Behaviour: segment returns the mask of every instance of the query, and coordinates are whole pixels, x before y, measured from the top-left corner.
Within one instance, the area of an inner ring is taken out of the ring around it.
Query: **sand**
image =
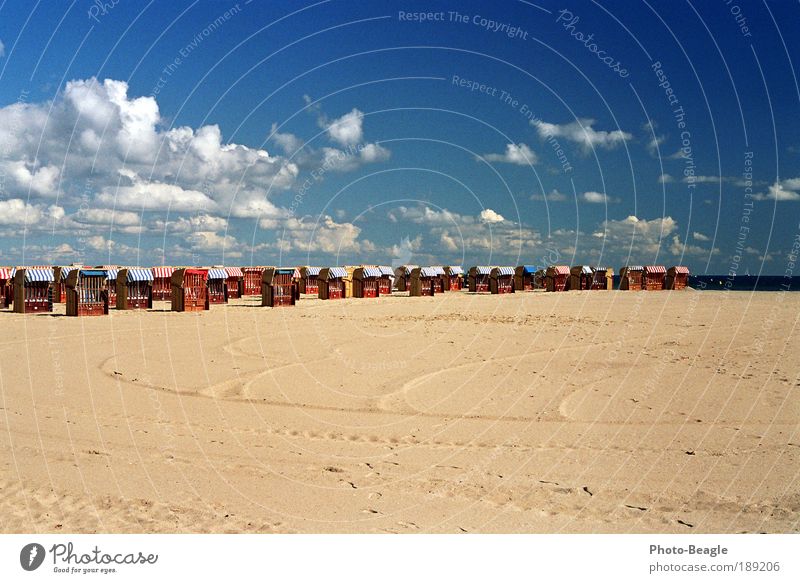
[[[726,532],[798,532],[800,516],[800,331],[800,293],[618,292],[520,293],[503,297],[452,293],[432,298],[386,297],[375,300],[322,301],[304,298],[295,308],[261,309],[256,298],[234,301],[205,313],[170,313],[165,302],[149,312],[114,312],[107,318],[67,318],[58,304],[55,316],[0,313],[0,529],[4,532],[486,532]]]

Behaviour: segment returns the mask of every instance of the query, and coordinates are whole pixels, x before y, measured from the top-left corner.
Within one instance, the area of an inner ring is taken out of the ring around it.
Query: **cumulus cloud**
[[[581,194],[581,199],[585,202],[593,204],[608,204],[615,203],[619,202],[619,199],[614,197],[609,197],[604,193],[593,191],[588,191]]]
[[[426,205],[420,205],[412,207],[400,206],[389,211],[387,215],[390,221],[397,223],[398,222],[406,221],[418,224],[435,225],[459,225],[470,224],[474,222],[473,218],[467,215],[463,215],[444,209],[435,209],[431,208]]]
[[[665,243],[669,246],[670,238],[677,230],[677,222],[670,216],[648,220],[631,215],[621,220],[614,220],[610,219],[603,222],[598,230],[593,233],[594,238],[603,239],[605,246],[618,252],[627,252],[629,248],[632,255],[642,262],[655,258],[662,249]]]
[[[459,240],[448,232],[444,231],[445,232],[440,233],[440,238],[439,243],[442,249],[449,252],[454,252],[459,250]]]
[[[344,146],[354,145],[361,142],[363,138],[363,113],[355,107],[350,112],[329,122],[322,121],[321,124],[327,132],[329,137],[332,141]]]
[[[387,213],[388,220],[395,223],[406,222],[434,227],[456,227],[469,226],[473,228],[478,225],[496,225],[507,221],[502,215],[491,209],[484,209],[475,217],[450,211],[446,209],[435,209],[423,204],[414,207],[398,206]]]
[[[387,214],[388,219],[393,223],[408,222],[420,225],[437,226],[461,226],[481,224],[494,225],[507,221],[502,215],[489,208],[483,210],[475,217],[454,212],[447,209],[435,209],[423,204],[411,207],[401,206],[391,209]]]
[[[206,232],[217,232],[226,230],[228,227],[228,222],[225,218],[204,214],[200,214],[189,217],[179,217],[175,220],[169,221],[156,221],[153,226],[153,230],[176,234],[183,233]]]
[[[88,248],[99,252],[108,253],[112,251],[114,246],[114,242],[107,239],[101,235],[95,235],[88,237],[85,241],[85,243]]]
[[[349,172],[365,164],[380,162],[389,159],[391,154],[389,150],[378,144],[368,143],[343,150],[336,148],[325,147],[321,149],[321,160],[319,163],[318,175],[327,171],[340,172]]]
[[[710,241],[709,237],[702,233],[694,231],[692,235],[693,239],[697,240],[698,241],[704,241],[702,242]]]
[[[422,235],[418,235],[412,239],[408,236],[403,237],[400,242],[391,246],[389,252],[393,265],[401,265],[411,263],[413,256],[420,251],[423,243]]]
[[[368,163],[383,161],[387,160],[390,156],[389,150],[378,144],[373,143],[369,143],[359,150],[360,157],[363,162]]]
[[[307,253],[321,253],[329,255],[337,255],[343,253],[369,253],[374,251],[378,248],[369,240],[360,237],[361,228],[350,222],[337,223],[331,216],[324,215],[317,222],[310,217],[286,219],[283,224],[284,228],[279,234],[279,239],[276,244],[280,250],[285,252],[296,251]]]
[[[448,261],[460,261],[465,253],[489,252],[496,262],[501,257],[506,257],[508,261],[516,261],[522,251],[532,253],[542,241],[540,234],[533,229],[508,220],[492,209],[485,209],[476,216],[458,213],[445,209],[432,209],[423,204],[415,207],[397,207],[388,213],[389,220],[398,223],[407,222],[423,227],[423,233],[389,249],[391,256],[398,259],[398,264],[410,262],[413,255],[414,263],[440,263]],[[406,260],[399,259],[407,256]]]
[[[44,197],[56,197],[58,180],[60,173],[58,167],[52,165],[40,166],[36,167],[21,160],[17,160],[8,164],[7,168],[10,175],[20,189],[26,192]]]
[[[269,137],[286,155],[294,156],[303,149],[305,143],[302,139],[295,135],[290,133],[283,133],[278,130],[278,124],[272,123],[271,132]]]
[[[538,232],[531,228],[504,221],[492,224],[486,223],[477,223],[466,229],[457,230],[444,227],[435,227],[431,229],[431,233],[435,238],[438,255],[437,261],[442,261],[441,253],[454,258],[467,254],[482,251],[491,254],[495,261],[517,261],[523,253],[529,255],[538,250],[542,244],[542,238]]]
[[[235,213],[292,186],[298,174],[297,165],[282,157],[240,144],[224,143],[219,126],[165,128],[155,98],[128,96],[128,83],[109,79],[102,81],[93,78],[70,81],[51,103],[17,103],[0,108],[0,148],[4,152],[0,172],[12,178],[8,185],[10,198],[54,197],[59,184],[66,198],[74,198],[86,192],[95,198],[86,201],[93,209],[117,201],[128,210],[193,210],[205,208]]]
[[[757,200],[788,201],[796,201],[800,200],[800,178],[795,178],[782,181],[777,181],[769,187],[767,193],[758,193],[752,197]]]
[[[377,143],[363,142],[363,113],[356,108],[331,122],[321,111],[319,103],[308,109],[316,115],[318,125],[325,130],[325,134],[334,145],[315,148],[294,134],[279,131],[277,124],[273,124],[269,138],[274,143],[302,170],[311,171],[315,180],[322,179],[327,172],[350,172],[364,165],[386,161],[391,157],[391,151]],[[311,97],[304,96],[307,103]]]
[[[14,227],[14,228],[21,227],[47,229],[52,227],[54,221],[60,220],[64,217],[65,213],[63,208],[55,205],[46,206],[41,204],[32,204],[20,199],[16,198],[14,199],[0,200],[0,225]]]
[[[70,217],[74,220],[81,223],[95,225],[139,226],[142,216],[134,212],[95,208],[89,209],[81,209]]]
[[[488,208],[481,211],[479,217],[482,222],[486,224],[491,224],[500,223],[506,220],[502,215],[491,209]]]
[[[195,231],[188,234],[185,239],[187,243],[193,251],[209,254],[229,254],[237,249],[239,245],[237,241],[233,236],[225,234],[221,234],[214,231]]]
[[[682,257],[690,255],[694,255],[701,256],[709,253],[709,250],[697,245],[693,245],[687,242],[681,240],[677,233],[672,236],[671,244],[668,249],[669,253],[677,257]],[[716,254],[718,250],[714,249],[712,253]]]
[[[12,246],[4,250],[5,263],[16,264],[39,264],[52,265],[61,263],[74,261],[81,258],[81,254],[70,245],[66,243],[59,244],[54,247],[45,245],[26,243],[24,248]]]
[[[525,166],[537,163],[537,155],[524,143],[515,144],[511,143],[506,145],[506,149],[504,153],[500,154],[494,153],[486,154],[482,157],[487,161],[494,162],[508,163]]]
[[[625,141],[632,139],[632,134],[619,130],[606,131],[602,130],[595,130],[592,126],[596,123],[594,119],[584,118],[570,123],[559,125],[531,119],[531,125],[535,127],[541,138],[546,139],[551,137],[565,139],[581,145],[586,151],[596,148],[612,149],[620,145]]]
[[[212,199],[203,193],[195,190],[188,190],[174,184],[166,184],[158,182],[146,182],[137,180],[132,186],[125,186],[116,188],[105,187],[97,199],[103,204],[124,209],[159,210],[165,209],[188,212],[198,209],[216,210],[217,205]]]

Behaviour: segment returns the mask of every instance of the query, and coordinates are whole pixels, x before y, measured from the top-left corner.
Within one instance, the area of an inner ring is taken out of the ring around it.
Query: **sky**
[[[798,3],[742,0],[654,2],[455,2],[247,1],[141,2],[125,0],[42,2],[0,0],[0,265],[68,264],[171,265],[521,265],[688,265],[694,274],[792,274],[800,240],[800,114]]]

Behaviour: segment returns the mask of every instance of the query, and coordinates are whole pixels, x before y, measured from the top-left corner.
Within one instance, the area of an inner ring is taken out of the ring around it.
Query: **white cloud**
[[[596,130],[592,127],[596,122],[591,119],[585,118],[570,123],[559,125],[536,120],[530,122],[537,130],[540,136],[546,139],[550,137],[556,138],[561,137],[581,145],[587,151],[597,147],[612,149],[620,145],[626,140],[632,139],[632,134],[619,130],[606,131],[602,130]]]
[[[112,206],[96,203],[119,196],[126,208],[133,210],[195,210],[199,208],[216,208],[235,213],[269,197],[273,192],[290,188],[296,180],[299,167],[283,157],[243,145],[223,143],[219,127],[213,125],[164,129],[157,102],[153,97],[129,97],[127,82],[111,80],[99,81],[92,79],[69,81],[52,102],[15,104],[0,108],[0,148],[4,152],[0,172],[12,178],[7,185],[9,198],[27,198],[29,190],[32,196],[53,197],[60,181],[63,194],[68,198],[89,193],[89,207]]]
[[[504,217],[495,211],[489,208],[482,210],[479,216],[481,222],[488,224],[500,223],[506,220]]]
[[[360,149],[360,156],[362,161],[369,163],[384,161],[390,157],[390,151],[379,144],[369,143]]]
[[[678,160],[685,159],[687,155],[687,153],[682,149],[680,149],[668,156],[666,156],[666,159],[673,160]]]
[[[550,193],[546,194],[547,195],[535,194],[531,195],[530,200],[541,201],[547,200],[549,202],[563,202],[568,200],[567,195],[561,192],[556,189],[552,189]]]
[[[47,265],[57,264],[71,260],[81,259],[81,255],[70,245],[66,243],[59,244],[55,247],[44,245],[26,243],[25,248],[15,247],[9,247],[3,255],[7,257],[6,263],[22,263],[24,256],[26,264],[32,264],[37,263]],[[19,261],[9,261],[8,259],[13,257]]]
[[[400,243],[392,245],[389,250],[389,254],[392,259],[392,263],[396,265],[408,264],[412,262],[413,255],[421,250],[423,240],[421,235],[417,235],[413,240],[408,236],[403,237],[400,242]]]
[[[674,178],[669,174],[668,173],[664,173],[659,176],[659,183],[664,184],[670,183],[674,182]]]
[[[29,164],[19,160],[10,163],[8,166],[9,173],[16,183],[19,188],[26,192],[29,190],[32,194],[52,198],[57,196],[57,186],[60,173],[58,168],[52,165],[40,166],[31,171]]]
[[[3,58],[5,55],[5,46],[1,39],[0,41],[0,58]]]
[[[433,209],[423,204],[413,207],[399,206],[389,211],[387,215],[390,221],[397,223],[405,221],[421,225],[440,227],[447,227],[474,226],[478,224],[493,225],[507,221],[502,215],[491,209],[483,209],[477,217],[452,212],[447,209]]]
[[[87,247],[95,251],[102,252],[105,254],[113,252],[114,242],[107,239],[101,235],[89,236],[85,241]]]
[[[657,124],[654,120],[649,120],[642,125],[642,129],[645,133],[646,147],[650,155],[656,157],[659,153],[660,147],[666,140],[667,136],[656,134]]]
[[[707,242],[705,241],[710,241],[710,238],[702,233],[698,232],[693,232],[692,236],[695,240],[700,241]]]
[[[800,178],[794,178],[776,182],[768,188],[767,194],[762,193],[756,194],[752,197],[757,200],[788,201],[796,201],[800,200]]]
[[[477,223],[466,229],[456,230],[449,228],[433,227],[430,233],[437,238],[433,260],[442,261],[441,254],[445,253],[454,258],[477,251],[485,251],[490,252],[495,261],[506,261],[515,262],[524,254],[531,254],[542,245],[542,239],[539,233],[530,228],[505,221],[491,224],[487,223]]]
[[[503,154],[490,153],[483,156],[484,159],[491,162],[497,162],[508,163],[525,166],[537,163],[537,155],[524,143],[515,144],[511,143],[506,145],[506,150]]]
[[[446,209],[433,209],[425,205],[420,205],[413,207],[409,207],[401,206],[390,210],[387,215],[390,221],[395,222],[409,221],[417,224],[438,225],[461,225],[474,223],[474,219],[471,217],[452,212]]]
[[[322,113],[319,104],[308,109],[317,116],[317,122],[336,147],[325,146],[315,149],[295,134],[279,132],[277,124],[273,124],[269,138],[286,154],[290,156],[293,163],[313,174],[315,180],[321,180],[326,172],[350,172],[366,164],[381,162],[390,159],[391,151],[378,143],[363,143],[363,113],[356,108],[341,117],[331,121]],[[308,104],[310,97],[303,96]]]
[[[270,219],[283,218],[289,216],[289,210],[275,205],[265,198],[261,199],[257,198],[257,192],[252,195],[244,196],[241,200],[237,200],[235,204],[230,208],[231,216],[238,218],[263,218]]]
[[[30,228],[35,226],[42,229],[52,228],[54,221],[58,221],[64,217],[65,213],[63,208],[55,205],[47,206],[28,203],[21,199],[14,199],[0,200],[0,225],[15,227],[26,227]]]
[[[212,231],[197,231],[189,233],[186,237],[186,241],[192,250],[208,254],[218,254],[223,253],[227,254],[238,249],[239,245],[235,238],[230,235],[222,234]]]
[[[282,133],[278,131],[276,123],[273,123],[271,130],[270,139],[276,143],[287,155],[294,156],[303,148],[305,144],[303,140],[291,133]]]
[[[651,135],[647,144],[647,149],[650,154],[654,156],[658,155],[660,151],[660,147],[666,140],[666,136],[660,135]]]
[[[442,232],[440,235],[440,245],[445,251],[452,252],[459,250],[459,240],[458,240],[448,232]]]
[[[173,184],[137,182],[133,185],[116,188],[105,188],[98,197],[99,202],[108,206],[115,206],[122,209],[149,210],[158,210],[167,209],[188,212],[200,209],[211,210],[216,210],[217,206],[213,200],[203,193],[195,190],[187,190]]]
[[[723,177],[712,175],[696,175],[694,176],[683,176],[685,177],[681,180],[686,183],[710,183],[731,182],[735,182],[737,179],[730,177]]]
[[[612,204],[619,203],[620,199],[616,197],[612,197],[608,196],[604,193],[593,191],[588,191],[581,194],[581,199],[585,202],[593,204]]]
[[[133,212],[99,208],[81,209],[71,217],[76,221],[82,223],[97,225],[134,226],[138,226],[141,221],[141,216],[137,213]]]
[[[179,217],[175,220],[167,221],[156,221],[152,228],[156,231],[165,232],[176,234],[183,233],[208,232],[217,232],[226,230],[228,227],[228,222],[225,218],[204,214],[200,214],[189,217]]]
[[[681,257],[691,255],[695,255],[699,256],[709,254],[708,250],[700,246],[681,241],[678,235],[674,234],[668,250],[673,256]]]
[[[370,241],[360,237],[361,228],[349,222],[338,223],[330,216],[326,215],[315,221],[308,217],[298,219],[290,218],[284,222],[285,228],[279,234],[278,246],[283,252],[294,251],[300,251],[306,253],[322,253],[332,255],[337,255],[343,253],[368,253],[374,251],[377,247]]]
[[[342,172],[349,172],[365,164],[380,162],[389,159],[391,154],[389,150],[378,144],[370,143],[365,145],[352,147],[345,150],[336,148],[324,147],[320,150],[322,159],[318,166],[320,170],[317,170],[318,175],[327,171]]]
[[[340,117],[333,120],[328,124],[323,124],[331,140],[343,146],[347,146],[354,145],[361,142],[363,137],[363,113],[355,107],[348,113]]]
[[[522,252],[531,253],[542,243],[542,238],[535,230],[508,220],[492,209],[484,209],[478,216],[464,215],[444,209],[431,209],[423,205],[415,207],[398,207],[389,212],[389,219],[398,223],[405,221],[426,227],[426,231],[414,238],[406,237],[401,244],[393,246],[389,251],[399,264],[410,262],[425,264],[458,261],[463,255],[478,251],[491,253],[494,261],[501,261],[501,256],[512,262],[517,260]]]
[[[53,255],[57,257],[69,256],[73,256],[79,254],[76,250],[72,248],[72,246],[66,243],[62,243],[56,247],[53,251]]]
[[[616,253],[628,254],[629,249],[634,261],[643,263],[655,258],[659,252],[669,248],[670,238],[677,230],[677,222],[670,216],[648,220],[631,215],[621,220],[607,220],[601,223],[600,229],[593,234],[595,238],[602,239],[605,247]]]

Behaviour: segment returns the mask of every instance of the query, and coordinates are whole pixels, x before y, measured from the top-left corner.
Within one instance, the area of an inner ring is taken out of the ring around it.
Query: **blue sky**
[[[92,2],[0,2],[0,264],[66,263],[171,264],[549,264],[687,264],[696,273],[786,273],[800,225],[800,94],[795,66],[800,60],[796,28],[800,5],[788,2],[607,2],[603,3],[459,2]]]

